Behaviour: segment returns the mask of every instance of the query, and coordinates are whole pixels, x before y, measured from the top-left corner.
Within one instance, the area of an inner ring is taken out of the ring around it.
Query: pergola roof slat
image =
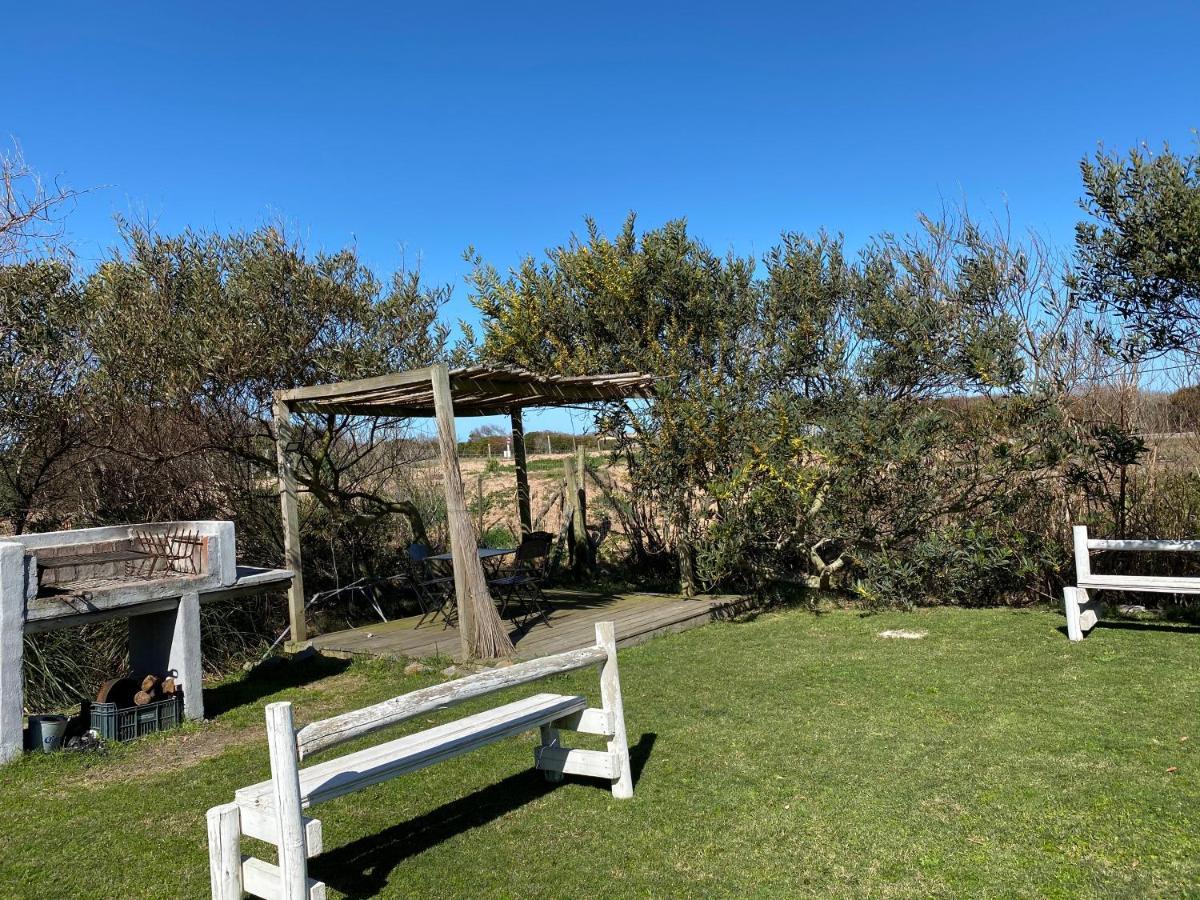
[[[472,366],[449,371],[449,378],[455,413],[466,416],[498,414],[521,408],[587,403],[653,396],[654,377],[636,372],[610,373],[591,376],[563,376],[541,375],[511,366],[494,367]],[[276,397],[296,412],[408,417],[432,417],[435,413],[430,368],[329,384],[308,386],[279,392]]]

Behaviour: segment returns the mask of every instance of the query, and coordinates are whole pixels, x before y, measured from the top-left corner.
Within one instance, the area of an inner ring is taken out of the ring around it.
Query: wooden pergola
[[[426,368],[339,383],[309,386],[275,392],[273,406],[287,567],[294,573],[289,595],[289,615],[292,641],[307,639],[294,458],[289,449],[292,414],[316,413],[405,418],[436,417],[440,460],[442,464],[462,654],[466,658],[489,658],[511,654],[513,648],[493,604],[478,555],[476,538],[467,511],[457,452],[455,415],[480,416],[508,413],[511,417],[519,519],[524,534],[532,528],[522,412],[523,408],[584,405],[653,395],[654,376],[632,373],[569,377],[540,375],[514,367],[473,367],[454,369],[440,363]]]

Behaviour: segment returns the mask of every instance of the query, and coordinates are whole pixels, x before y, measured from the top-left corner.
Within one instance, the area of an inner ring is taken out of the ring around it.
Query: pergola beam
[[[290,403],[295,401],[314,400],[420,383],[428,383],[431,378],[431,368],[423,368],[400,373],[394,373],[362,379],[334,383],[305,386],[277,392],[275,396]]]

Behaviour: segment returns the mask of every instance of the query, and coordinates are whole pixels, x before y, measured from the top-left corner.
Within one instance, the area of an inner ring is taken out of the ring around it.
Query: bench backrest
[[[1200,552],[1200,540],[1135,540],[1089,539],[1087,526],[1077,525],[1073,527],[1073,543],[1077,580],[1086,579],[1092,574],[1089,555],[1090,551],[1160,552]]]
[[[598,643],[597,645],[478,673],[459,679],[412,692],[369,706],[306,725],[296,732],[297,749],[301,759],[318,752],[415,717],[452,706],[470,699],[595,665],[603,665],[615,651]]]

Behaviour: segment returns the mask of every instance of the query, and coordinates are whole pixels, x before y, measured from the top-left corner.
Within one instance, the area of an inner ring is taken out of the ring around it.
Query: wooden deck
[[[712,595],[690,600],[682,599],[679,595],[651,593],[605,594],[551,589],[546,594],[551,603],[550,626],[540,621],[523,631],[515,628],[510,634],[516,648],[516,659],[531,659],[592,645],[595,640],[594,623],[608,620],[614,621],[619,646],[631,646],[661,634],[682,631],[705,624],[729,613],[744,601],[738,595]],[[441,621],[416,627],[419,616],[401,619],[318,636],[311,640],[311,645],[323,654],[343,657],[357,655],[416,659],[434,657],[460,658],[459,636],[456,628],[443,626]]]

